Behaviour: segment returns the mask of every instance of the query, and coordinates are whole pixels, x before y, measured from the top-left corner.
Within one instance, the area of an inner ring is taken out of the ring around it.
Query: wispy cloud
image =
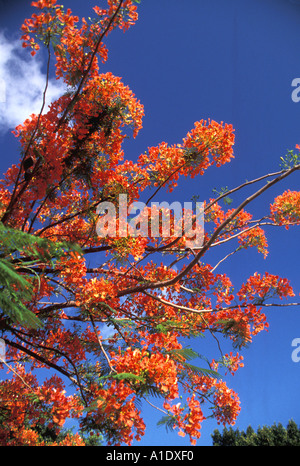
[[[21,40],[10,40],[0,30],[0,132],[4,133],[24,121],[31,114],[40,112],[46,80],[46,75],[43,69],[43,63],[38,55],[32,57],[27,50],[22,49]],[[45,110],[47,111],[49,103],[60,96],[64,90],[63,83],[54,79],[49,80]]]

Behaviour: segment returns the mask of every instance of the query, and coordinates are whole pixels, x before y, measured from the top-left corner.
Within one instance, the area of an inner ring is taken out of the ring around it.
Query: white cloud
[[[116,330],[113,326],[109,326],[105,324],[104,323],[101,327],[100,331],[102,339],[105,339],[103,340],[110,338],[115,334]]]
[[[4,133],[9,130],[14,129],[16,125],[20,124],[33,113],[37,114],[40,112],[46,80],[46,75],[43,69],[43,63],[38,53],[34,58],[30,55],[29,51],[22,48],[22,44],[20,40],[12,40],[5,37],[4,33],[0,31],[0,132]],[[55,79],[49,79],[48,88],[46,98],[46,104],[44,108],[44,112],[48,110],[48,105],[62,94],[65,88],[62,82]]]

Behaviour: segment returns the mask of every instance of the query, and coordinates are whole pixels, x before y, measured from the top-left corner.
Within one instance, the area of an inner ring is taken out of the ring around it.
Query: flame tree
[[[253,201],[299,169],[298,146],[283,159],[280,170],[220,192],[204,202],[205,231],[202,246],[189,247],[185,235],[176,236],[171,228],[169,236],[147,235],[100,235],[96,225],[101,213],[96,207],[108,201],[117,207],[119,194],[126,194],[129,204],[144,197],[147,214],[152,199],[163,192],[176,190],[180,179],[205,176],[207,170],[230,162],[233,157],[234,131],[230,124],[199,120],[177,145],[161,142],[157,147],[150,147],[134,162],[124,157],[123,142],[130,132],[135,138],[142,127],[144,107],[122,80],[111,73],[101,74],[101,64],[107,60],[106,36],[116,27],[126,31],[138,18],[136,2],[129,0],[108,0],[106,9],[94,7],[95,19],[81,20],[53,0],[41,0],[32,3],[37,12],[22,25],[22,43],[34,55],[42,45],[47,52],[47,76],[40,114],[32,115],[13,132],[20,145],[20,161],[8,169],[0,183],[1,243],[0,274],[1,294],[0,335],[6,346],[6,358],[2,363],[2,370],[11,372],[0,384],[0,444],[8,445],[85,445],[85,434],[101,435],[109,445],[129,444],[143,436],[146,428],[140,409],[141,401],[163,412],[162,422],[182,436],[188,435],[193,445],[200,436],[201,426],[209,412],[223,425],[233,425],[241,409],[238,395],[226,385],[225,376],[244,364],[238,351],[268,326],[263,309],[295,295],[288,280],[268,273],[251,275],[236,291],[228,275],[218,272],[219,265],[232,254],[251,246],[266,256],[268,247],[265,231],[268,225],[288,228],[300,222],[300,193],[289,190],[278,194],[262,218],[255,220],[249,210]],[[201,356],[185,342],[209,334],[217,341],[218,352],[212,361],[202,356],[201,367],[191,362]],[[67,91],[45,110],[45,101],[51,68],[54,60],[56,77],[65,83]],[[232,244],[232,249],[215,266],[207,261],[210,249]],[[69,417],[78,418],[78,432],[58,436]],[[231,194],[242,194],[245,187],[253,189],[251,194],[232,208]],[[223,355],[220,340],[224,337],[232,341],[232,352]],[[49,369],[49,377],[38,377],[45,368]]]

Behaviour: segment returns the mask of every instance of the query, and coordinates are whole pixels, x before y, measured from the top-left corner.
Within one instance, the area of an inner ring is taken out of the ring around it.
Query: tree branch
[[[300,169],[300,165],[296,165],[290,169],[286,170],[277,177],[265,185],[243,201],[233,212],[229,217],[225,219],[215,231],[207,242],[196,255],[192,261],[175,277],[167,280],[143,284],[123,290],[118,293],[118,298],[125,295],[143,291],[147,289],[154,289],[173,285],[179,281],[191,270],[210,247],[221,232],[237,215],[243,208],[266,191],[271,187],[296,171]]]

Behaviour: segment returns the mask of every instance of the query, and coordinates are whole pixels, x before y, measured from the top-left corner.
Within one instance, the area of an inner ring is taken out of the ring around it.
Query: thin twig
[[[166,415],[172,417],[172,415],[162,409],[151,403],[148,399],[143,397],[144,400],[152,407]]]
[[[267,174],[252,180],[246,182],[226,192],[215,199],[209,204],[205,207],[205,211],[209,210],[216,202],[218,202],[229,195],[245,187],[246,187],[263,180],[267,178],[277,176],[285,172],[287,170],[283,170],[276,172]]]
[[[19,377],[22,382],[31,392],[35,393],[32,387],[28,384],[27,383],[21,375],[16,371],[8,364],[3,360],[5,359],[0,358],[0,364],[3,364],[18,377]]]
[[[211,268],[211,273],[213,273],[218,266],[229,257],[236,253],[236,252],[240,250],[240,247],[236,248],[235,250],[228,254],[220,260],[219,261],[213,268],[212,270]]]
[[[110,373],[114,372],[116,373],[117,371],[112,367],[111,362],[102,344],[100,337],[99,337],[97,329],[95,325],[94,320],[90,312],[88,312],[89,314],[90,320],[92,324],[94,332],[97,338],[98,343],[102,352],[105,357],[110,369]]]

